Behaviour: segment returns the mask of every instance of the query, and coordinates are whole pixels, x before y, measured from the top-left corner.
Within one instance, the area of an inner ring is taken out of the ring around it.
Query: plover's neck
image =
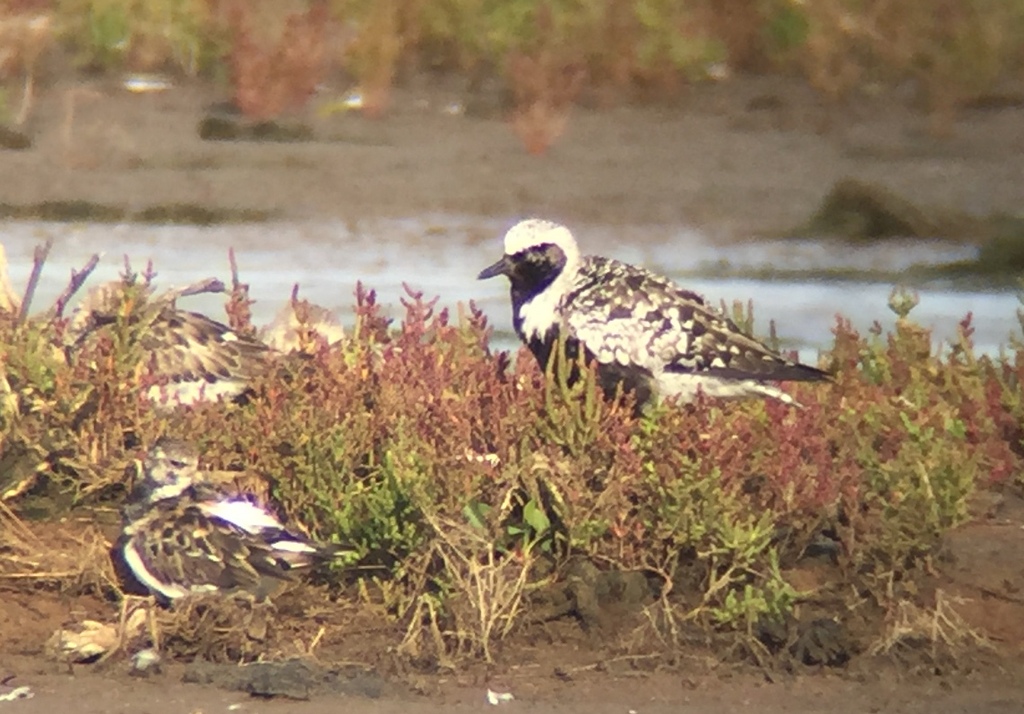
[[[557,330],[562,325],[562,305],[565,295],[571,291],[577,267],[567,264],[564,268],[545,281],[538,283],[513,284],[511,291],[514,327],[521,338],[528,342],[533,339],[544,339],[553,329]]]

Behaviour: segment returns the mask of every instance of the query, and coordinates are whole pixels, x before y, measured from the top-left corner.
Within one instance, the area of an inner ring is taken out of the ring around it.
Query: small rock
[[[212,685],[233,691],[242,691],[256,697],[268,698],[281,697],[305,701],[318,692],[370,698],[378,698],[383,695],[386,684],[376,673],[359,670],[338,671],[326,668],[305,660],[293,659],[274,662],[258,662],[244,665],[218,664],[197,660],[189,664],[183,676],[184,682]]]
[[[53,659],[75,663],[88,663],[94,661],[117,645],[119,640],[116,628],[112,625],[92,620],[85,620],[67,627],[56,630],[46,644],[46,652]]]
[[[24,150],[32,147],[32,143],[31,138],[23,132],[4,126],[0,126],[0,148],[12,150]]]
[[[489,704],[493,705],[497,705],[510,702],[514,700],[514,696],[509,692],[497,692],[488,688],[486,697]]]
[[[29,699],[34,697],[34,693],[29,686],[21,686],[15,687],[9,684],[14,679],[14,675],[10,675],[0,680],[0,702],[4,702],[15,701],[21,699]]]
[[[154,648],[146,648],[135,653],[131,659],[131,673],[136,676],[148,676],[151,674],[160,672],[161,656]]]
[[[268,120],[253,122],[232,117],[211,115],[204,118],[199,122],[198,133],[201,139],[209,141],[244,141],[287,142],[310,141],[314,138],[312,129],[304,124],[295,123],[287,124]]]

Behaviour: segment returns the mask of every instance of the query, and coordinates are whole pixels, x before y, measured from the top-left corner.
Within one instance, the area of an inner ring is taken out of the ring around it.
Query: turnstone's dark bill
[[[318,543],[287,529],[281,521],[266,508],[240,495],[230,495],[218,489],[197,466],[196,451],[187,443],[164,438],[157,442],[148,454],[143,466],[144,474],[124,512],[124,525],[113,555],[136,583],[165,603],[196,593],[248,593],[261,600],[299,572],[351,549]]]
[[[703,298],[650,271],[607,258],[580,255],[574,236],[563,225],[532,218],[515,225],[504,235],[504,257],[478,274],[481,280],[503,274],[510,279],[514,329],[542,365],[546,365],[559,336],[565,337],[567,355],[576,356],[582,348],[587,359],[597,361],[599,378],[606,393],[613,393],[620,384],[642,403],[654,396],[692,401],[699,391],[717,398],[770,397],[792,404],[794,400],[770,381],[816,381],[830,378],[825,371],[788,360],[741,331],[726,315],[708,305]]]
[[[170,291],[154,298],[149,287],[139,285],[133,286],[118,281],[95,287],[77,309],[68,328],[68,337],[74,349],[92,336],[116,323],[127,326],[137,337],[142,354],[141,371],[154,381],[146,392],[153,402],[171,406],[240,395],[247,387],[249,380],[262,370],[271,351],[265,344],[238,334],[229,327],[201,314],[178,309],[175,302],[181,291]]]

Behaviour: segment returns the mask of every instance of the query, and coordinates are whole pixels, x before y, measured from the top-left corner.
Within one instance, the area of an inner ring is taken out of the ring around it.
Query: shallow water
[[[496,345],[506,348],[515,344],[505,280],[476,281],[477,272],[500,256],[502,232],[510,220],[429,216],[405,220],[378,220],[362,223],[318,222],[213,226],[81,225],[10,222],[0,223],[0,239],[7,249],[11,281],[20,292],[31,269],[33,248],[50,237],[55,241],[35,298],[35,310],[49,306],[65,286],[72,268],[81,267],[95,251],[104,255],[87,286],[116,278],[128,254],[136,271],[152,259],[160,286],[180,286],[211,276],[229,281],[228,248],[235,247],[241,279],[251,285],[254,322],[268,323],[289,297],[293,283],[301,284],[300,295],[334,311],[348,323],[357,279],[377,290],[380,302],[397,318],[403,282],[448,306],[475,299],[497,327]],[[774,319],[783,343],[800,349],[804,359],[813,359],[816,350],[829,346],[836,313],[849,317],[860,330],[877,320],[890,327],[894,318],[886,306],[892,285],[908,267],[973,258],[972,247],[938,241],[891,242],[857,248],[810,240],[783,240],[721,245],[701,233],[679,226],[574,226],[584,251],[609,255],[663,271],[715,302],[754,299],[759,335],[767,331],[768,319]],[[1017,295],[1008,291],[962,291],[936,284],[919,286],[921,301],[912,316],[933,330],[937,341],[955,336],[957,323],[968,312],[973,312],[977,346],[993,352],[1014,332],[1019,334]],[[876,282],[823,280],[822,271],[852,268],[880,273],[890,279]],[[181,305],[222,317],[223,297],[205,294],[184,300]],[[782,269],[792,278],[782,281],[741,277]],[[734,278],[700,277],[722,273],[723,265]]]

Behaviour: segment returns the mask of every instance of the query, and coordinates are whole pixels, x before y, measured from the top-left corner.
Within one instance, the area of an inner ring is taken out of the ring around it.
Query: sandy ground
[[[392,626],[363,622],[342,604],[327,608],[315,589],[302,596],[320,616],[295,615],[283,600],[278,602],[281,627],[292,628],[303,619],[325,623],[328,633],[316,651],[318,667],[341,673],[327,685],[296,689],[288,675],[275,674],[271,684],[277,692],[309,692],[309,699],[250,697],[233,664],[196,666],[173,660],[145,678],[134,677],[123,653],[97,665],[67,665],[46,656],[44,642],[60,627],[87,619],[116,622],[117,605],[90,595],[71,597],[29,581],[0,578],[0,682],[13,675],[7,686],[30,686],[33,699],[0,703],[1,712],[113,712],[165,714],[229,712],[333,712],[343,707],[375,714],[470,712],[492,708],[484,701],[488,690],[513,693],[515,701],[499,706],[508,711],[579,714],[730,713],[752,711],[767,714],[830,712],[834,714],[1008,714],[1024,711],[1024,571],[1018,557],[1024,546],[1024,499],[985,493],[975,502],[976,520],[949,533],[935,561],[938,576],[931,585],[963,620],[958,632],[972,631],[985,645],[952,651],[928,642],[928,622],[894,655],[855,658],[850,664],[835,669],[800,666],[762,671],[749,666],[721,664],[703,649],[682,649],[676,662],[622,653],[623,635],[632,640],[632,629],[587,632],[571,616],[519,633],[502,647],[495,666],[468,663],[456,671],[404,668],[399,675],[388,653],[401,637]],[[38,523],[32,527],[37,536],[47,538],[93,526],[80,518],[81,523]],[[796,568],[786,578],[814,578],[816,571]]]
[[[954,687],[935,682],[910,684],[895,682],[854,683],[826,676],[797,678],[772,684],[747,677],[697,682],[681,675],[662,675],[625,681],[594,678],[579,683],[548,686],[539,691],[520,688],[520,697],[509,703],[491,707],[486,701],[487,684],[446,683],[430,694],[386,693],[379,697],[354,695],[316,696],[302,702],[286,699],[261,699],[201,686],[175,683],[170,676],[144,680],[129,680],[93,675],[52,675],[34,677],[35,698],[0,705],[6,714],[49,714],[61,707],[79,714],[212,714],[234,711],[253,714],[295,712],[314,714],[343,711],[364,712],[368,714],[427,714],[493,711],[514,714],[518,712],[609,714],[712,714],[810,712],[844,714],[1016,714],[1024,708],[1024,690],[1008,679],[1001,683],[964,682]]]
[[[882,182],[913,200],[982,214],[1021,211],[1024,189],[1024,105],[964,111],[948,140],[929,138],[925,119],[888,97],[865,101],[842,111],[823,107],[810,91],[784,79],[758,78],[696,89],[667,106],[576,110],[563,140],[544,158],[529,157],[500,118],[446,114],[443,107],[465,98],[449,86],[425,80],[398,93],[394,114],[375,123],[350,114],[313,119],[318,142],[289,144],[201,142],[195,130],[207,107],[224,96],[212,86],[182,86],[161,94],[136,96],[101,81],[66,79],[44,89],[27,128],[35,143],[29,151],[0,151],[0,204],[81,199],[138,209],[166,203],[273,210],[285,218],[402,217],[444,212],[491,216],[538,214],[568,220],[609,223],[690,223],[725,239],[778,231],[803,222],[835,180],[848,176]],[[706,669],[613,676],[595,671],[565,683],[553,675],[550,661],[541,668],[506,668],[499,686],[518,695],[507,711],[643,714],[654,712],[849,712],[972,712],[992,714],[1024,711],[1024,681],[997,665],[972,675],[904,679],[885,675],[848,676],[808,672],[769,684],[753,674],[709,674]],[[341,707],[368,712],[469,712],[490,708],[483,699],[490,679],[430,676],[411,691],[408,682],[386,685],[374,692],[315,696],[311,701],[263,700],[209,686],[183,684],[177,668],[143,681],[128,677],[123,666],[61,668],[40,657],[39,637],[60,623],[60,615],[27,606],[0,619],[0,678],[12,673],[35,692],[34,699],[0,703],[0,711],[23,713],[60,711],[145,713],[337,711]],[[1009,523],[984,523],[959,543],[959,565],[948,586],[972,603],[974,624],[990,632],[1016,663],[1024,640],[1024,605],[1016,595],[988,598],[993,591],[1020,592],[1024,582],[1019,562],[1024,516]],[[573,656],[592,661],[600,655],[576,651]]]
[[[925,130],[927,121],[898,96],[859,100],[843,109],[825,107],[810,90],[793,81],[764,77],[695,88],[670,103],[652,107],[577,108],[562,139],[543,159],[527,155],[499,113],[449,115],[444,107],[467,100],[450,82],[425,78],[396,94],[394,112],[382,121],[368,121],[353,113],[323,117],[314,110],[344,93],[339,85],[317,99],[310,113],[318,141],[290,144],[201,141],[195,129],[208,107],[225,97],[223,91],[207,85],[184,85],[156,95],[131,95],[113,81],[64,79],[44,90],[26,128],[35,143],[29,151],[0,151],[3,174],[19,178],[0,185],[0,203],[22,204],[54,199],[83,199],[137,209],[156,204],[183,202],[237,208],[271,209],[286,217],[330,216],[352,221],[371,216],[410,216],[439,211],[492,216],[539,214],[562,219],[610,223],[689,223],[730,238],[783,230],[803,221],[837,179],[848,176],[881,182],[913,200],[982,214],[1021,211],[1024,181],[1024,103],[996,109],[965,109],[947,139],[932,139]]]

